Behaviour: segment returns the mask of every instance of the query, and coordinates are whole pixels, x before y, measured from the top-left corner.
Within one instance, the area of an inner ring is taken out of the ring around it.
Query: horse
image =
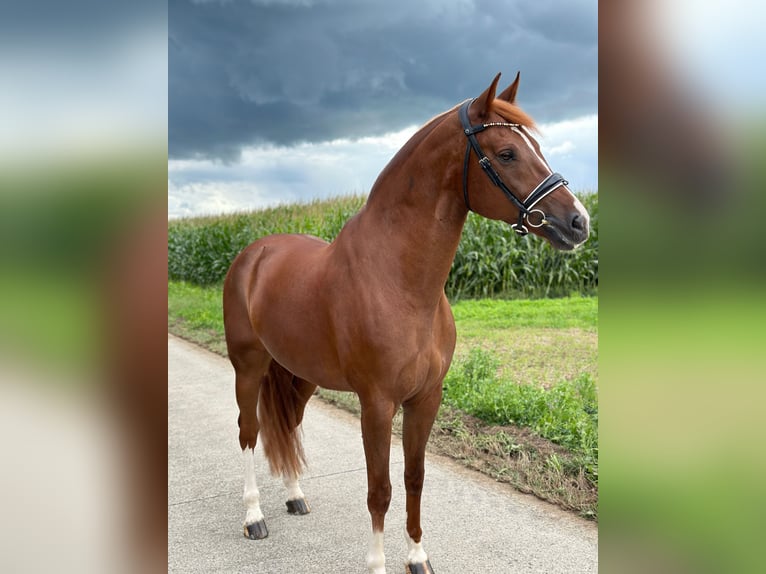
[[[223,306],[227,353],[234,368],[240,444],[244,467],[245,538],[260,539],[268,536],[256,480],[254,450],[260,432],[271,473],[282,478],[287,491],[287,512],[301,515],[311,511],[298,480],[305,465],[300,429],[306,403],[318,387],[357,393],[361,408],[361,424],[367,476],[367,504],[372,526],[366,560],[370,574],[385,574],[384,522],[391,498],[389,462],[393,417],[400,407],[403,412],[402,437],[405,467],[407,557],[404,570],[409,574],[426,574],[434,572],[422,543],[421,507],[426,444],[441,401],[443,380],[452,361],[456,340],[455,323],[444,288],[469,211],[510,224],[519,235],[534,233],[559,250],[571,250],[588,239],[589,215],[561,175],[552,171],[532,134],[535,122],[515,104],[520,75],[496,97],[499,73],[483,93],[431,119],[402,147],[378,176],[362,209],[348,221],[332,243],[308,235],[284,234],[264,237],[247,246],[234,260],[224,281]]]

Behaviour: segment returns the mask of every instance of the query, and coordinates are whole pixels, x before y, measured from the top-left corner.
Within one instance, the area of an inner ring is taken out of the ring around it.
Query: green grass
[[[226,349],[224,335],[222,299],[222,290],[221,286],[203,287],[185,282],[169,281],[168,286],[168,324],[170,332],[202,345],[219,354],[226,356]]]
[[[596,485],[598,480],[598,413],[597,390],[593,378],[585,373],[573,380],[564,379],[548,387],[532,384],[519,384],[509,379],[498,377],[500,362],[495,354],[480,348],[472,348],[467,357],[454,362],[444,381],[444,403],[491,424],[528,427],[538,435],[566,448],[573,454],[579,456],[589,479]]]
[[[502,300],[462,300],[451,305],[458,327],[457,359],[465,358],[472,348],[481,348],[496,355],[500,365],[498,375],[518,383],[548,386],[562,379],[572,380],[582,375],[597,379],[598,332],[597,328],[598,298],[592,297],[576,297],[512,301]]]
[[[168,286],[168,309],[169,317],[182,320],[193,330],[209,330],[223,336],[223,326],[222,291],[220,287],[202,287],[188,283],[171,281]]]
[[[598,309],[596,298],[574,296],[559,299],[517,300],[461,300],[452,305],[453,313],[462,330],[472,332],[487,329],[513,329],[523,327],[566,329],[564,328],[596,329]]]

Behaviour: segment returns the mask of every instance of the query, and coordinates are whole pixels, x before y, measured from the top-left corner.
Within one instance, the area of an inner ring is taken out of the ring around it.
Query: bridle
[[[494,122],[483,124],[471,125],[468,115],[468,111],[473,100],[466,100],[459,109],[459,117],[468,141],[465,155],[463,175],[463,193],[466,206],[471,212],[468,193],[468,172],[470,155],[472,148],[479,159],[479,163],[493,184],[495,184],[519,210],[518,222],[511,225],[515,232],[522,236],[527,235],[529,231],[525,223],[532,227],[536,228],[548,223],[545,213],[539,209],[532,209],[536,204],[559,187],[568,185],[567,181],[559,173],[552,173],[542,180],[522,202],[506,185],[483,152],[476,138],[476,134],[490,127],[502,126],[520,129],[520,124],[500,122]],[[529,217],[534,213],[539,214],[540,219],[539,223],[534,223]]]

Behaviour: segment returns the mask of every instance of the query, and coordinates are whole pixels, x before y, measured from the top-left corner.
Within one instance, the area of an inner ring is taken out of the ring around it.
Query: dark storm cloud
[[[357,0],[171,0],[169,7],[169,149],[172,158],[201,157],[236,158],[243,145],[267,142],[282,145],[379,134],[420,122],[462,100],[479,94],[498,71],[504,72],[503,86],[512,80],[517,69],[523,71],[519,102],[542,124],[595,112],[597,103],[597,6],[595,0],[572,1],[408,0],[361,1]]]

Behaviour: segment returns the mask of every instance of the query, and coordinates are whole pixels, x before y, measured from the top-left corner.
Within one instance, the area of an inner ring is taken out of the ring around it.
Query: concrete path
[[[309,402],[304,421],[304,442],[310,469],[300,483],[313,509],[308,516],[288,516],[284,503],[285,491],[281,481],[270,476],[259,448],[258,475],[262,506],[270,536],[258,542],[245,539],[242,534],[243,515],[241,453],[239,449],[233,369],[227,360],[169,335],[168,354],[168,572],[242,572],[264,574],[366,574],[365,561],[370,523],[366,507],[366,475],[359,420],[315,399]],[[595,525],[463,468],[443,457],[427,456],[423,506],[424,547],[437,574],[584,573],[597,572],[597,530]],[[386,522],[385,546],[388,574],[402,573],[406,553],[403,469],[400,441],[393,437],[391,470],[393,498]]]

